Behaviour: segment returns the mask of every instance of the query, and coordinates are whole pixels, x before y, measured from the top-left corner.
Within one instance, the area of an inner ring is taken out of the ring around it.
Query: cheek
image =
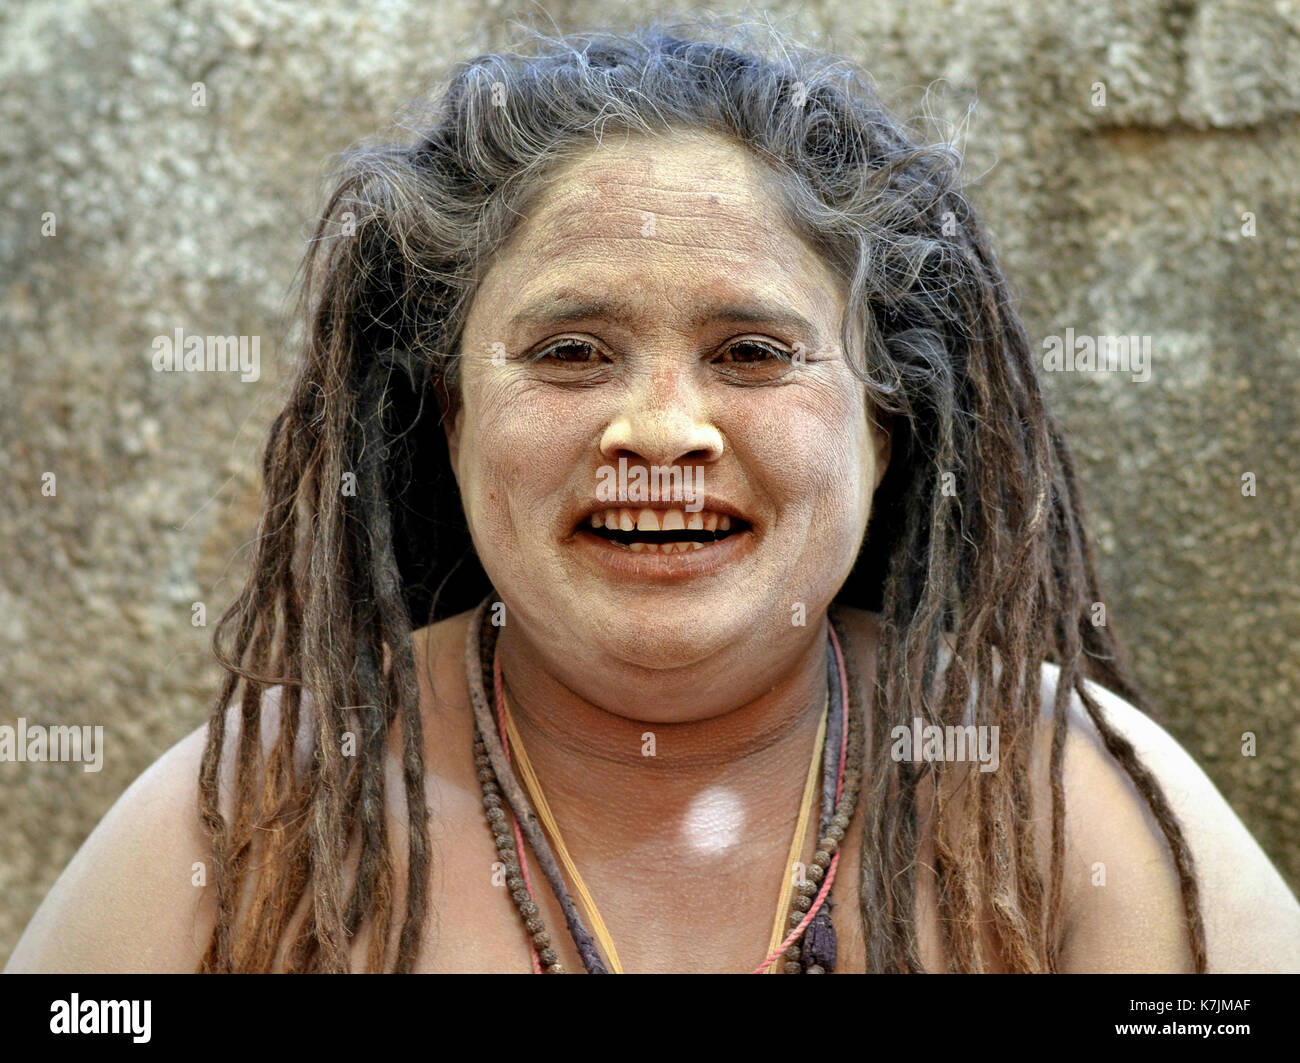
[[[840,527],[865,522],[864,506],[869,503],[873,460],[864,402],[846,387],[823,384],[808,387],[780,389],[758,401],[736,406],[733,439],[755,478],[789,511],[806,510],[802,518],[822,533],[831,533]]]
[[[467,405],[462,437],[460,468],[462,491],[473,522],[481,531],[518,526],[537,511],[537,501],[554,496],[557,484],[564,484],[567,472],[585,457],[583,444],[586,439],[572,401],[562,411],[555,399],[526,388],[513,387],[501,378],[480,383]]]

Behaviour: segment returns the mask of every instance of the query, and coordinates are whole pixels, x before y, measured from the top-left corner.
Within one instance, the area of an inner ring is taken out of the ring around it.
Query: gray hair
[[[345,154],[339,177],[351,193],[334,205],[377,233],[372,251],[391,263],[397,251],[406,283],[396,304],[404,310],[402,346],[453,385],[458,379],[457,347],[467,309],[488,264],[547,187],[552,176],[610,133],[667,136],[677,131],[714,132],[745,147],[768,167],[788,225],[819,252],[848,288],[847,311],[841,332],[842,345],[879,408],[903,413],[909,392],[904,376],[944,372],[945,331],[963,319],[947,290],[973,243],[971,212],[958,191],[961,157],[952,144],[914,145],[879,99],[867,76],[842,58],[801,47],[767,24],[715,21],[629,32],[589,32],[554,38],[529,30],[534,49],[482,55],[456,65],[437,100],[439,110],[413,145],[357,148]]]

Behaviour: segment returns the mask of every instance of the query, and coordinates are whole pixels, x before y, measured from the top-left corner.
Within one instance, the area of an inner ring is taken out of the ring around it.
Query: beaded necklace
[[[466,665],[468,686],[475,717],[474,754],[486,815],[511,894],[529,936],[533,973],[566,973],[535,903],[524,843],[526,839],[559,904],[584,968],[590,973],[609,972],[572,899],[541,822],[515,776],[509,754],[508,714],[496,651],[497,627],[485,623],[488,608],[497,599],[491,593],[476,609],[466,635]],[[830,916],[830,893],[839,860],[839,844],[851,821],[860,786],[863,745],[862,721],[851,696],[836,622],[827,616],[827,666],[828,700],[818,845],[790,903],[789,932],[752,973],[772,972],[783,955],[785,973],[825,973],[835,969],[836,939]],[[487,675],[491,675],[497,712],[492,713],[485,687]],[[567,864],[586,901],[591,900],[570,860]],[[601,925],[601,933],[608,955],[613,947]],[[592,902],[587,908],[600,924]],[[511,824],[507,807],[515,814]]]

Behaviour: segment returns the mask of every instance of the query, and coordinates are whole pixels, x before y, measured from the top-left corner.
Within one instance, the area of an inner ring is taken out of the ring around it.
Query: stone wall
[[[217,678],[194,602],[214,621],[240,584],[256,515],[259,447],[282,394],[289,289],[332,153],[386,128],[395,113],[433,87],[449,61],[509,43],[509,20],[539,10],[536,4],[456,0],[354,3],[35,0],[0,11],[0,182],[9,205],[0,217],[0,445],[7,481],[0,522],[0,722],[103,723],[109,750],[99,773],[74,765],[0,763],[0,962],[73,852],[130,780],[204,719]],[[901,112],[930,112],[961,124],[970,173],[1032,334],[1151,336],[1151,379],[1069,372],[1047,376],[1050,397],[1073,435],[1118,622],[1163,720],[1205,768],[1293,885],[1300,884],[1297,694],[1300,690],[1300,555],[1290,542],[1300,524],[1300,309],[1295,298],[1300,259],[1300,5],[1294,2],[981,2],[827,0],[766,8],[771,21],[864,62]],[[260,336],[260,379],[153,372],[151,338],[184,332]],[[622,20],[631,7],[548,0],[546,7],[562,30]],[[1257,756],[1243,757],[1241,735],[1256,734]]]

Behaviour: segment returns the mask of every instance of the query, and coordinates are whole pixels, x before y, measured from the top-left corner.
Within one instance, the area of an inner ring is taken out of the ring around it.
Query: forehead
[[[638,136],[612,137],[563,167],[551,179],[489,271],[481,294],[512,302],[579,286],[604,295],[642,293],[675,301],[688,294],[720,299],[780,296],[818,314],[835,313],[839,284],[826,262],[789,227],[781,207],[773,174],[741,146],[714,134],[676,133],[663,137]]]

